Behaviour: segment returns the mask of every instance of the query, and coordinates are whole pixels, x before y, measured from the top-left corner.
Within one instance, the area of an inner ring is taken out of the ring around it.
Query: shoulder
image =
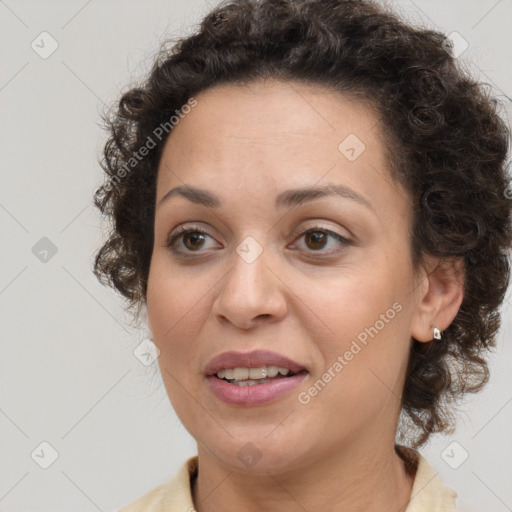
[[[196,477],[198,457],[196,455],[186,460],[179,469],[175,476],[169,481],[153,489],[142,496],[132,503],[118,510],[117,512],[171,512],[175,511],[186,512],[192,512],[194,509],[191,488],[191,478]]]

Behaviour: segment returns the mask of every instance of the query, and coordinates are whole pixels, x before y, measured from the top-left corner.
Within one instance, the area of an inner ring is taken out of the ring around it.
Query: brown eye
[[[185,256],[188,253],[205,253],[208,248],[207,239],[215,240],[210,235],[198,228],[189,228],[179,227],[175,233],[171,235],[166,243],[166,245],[173,253]]]
[[[193,251],[199,249],[203,244],[205,239],[203,234],[199,232],[188,232],[183,235],[183,243],[186,248]]]
[[[303,243],[303,247],[298,247],[310,255],[319,256],[331,256],[340,253],[353,243],[348,239],[333,231],[320,227],[314,227],[302,232],[298,239],[299,240],[304,239]],[[314,254],[315,252],[319,255]]]
[[[305,237],[306,243],[309,248],[317,250],[323,248],[327,242],[328,235],[324,232],[320,231],[311,231],[307,233],[306,232]]]

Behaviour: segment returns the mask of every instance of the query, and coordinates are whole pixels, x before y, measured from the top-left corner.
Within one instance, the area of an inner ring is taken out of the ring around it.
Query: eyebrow
[[[276,209],[291,208],[319,198],[331,196],[338,196],[355,201],[373,210],[371,203],[363,196],[348,186],[340,184],[331,183],[320,187],[308,187],[288,190],[281,193],[276,197],[275,203]],[[215,194],[209,191],[188,185],[176,187],[167,192],[159,202],[159,206],[173,197],[178,196],[184,197],[193,203],[215,209],[221,206],[222,202],[221,198]]]

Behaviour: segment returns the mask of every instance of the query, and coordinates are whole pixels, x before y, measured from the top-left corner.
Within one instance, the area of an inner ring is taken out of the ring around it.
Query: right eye
[[[211,238],[206,232],[197,227],[185,227],[181,226],[169,238],[166,245],[172,252],[178,254],[203,252],[199,250],[204,247],[205,243],[206,237]]]

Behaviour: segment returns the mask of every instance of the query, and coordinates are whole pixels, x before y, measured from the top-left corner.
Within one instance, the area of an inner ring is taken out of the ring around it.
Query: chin
[[[271,429],[261,434],[261,430],[252,435],[238,436],[230,439],[221,449],[219,443],[213,443],[207,449],[210,455],[223,464],[235,471],[255,475],[265,475],[289,471],[302,465],[300,460],[306,455],[294,449],[294,443],[290,443],[290,436],[277,436],[271,441],[267,436]],[[201,449],[198,456],[201,457]],[[298,447],[302,445],[297,442]]]

